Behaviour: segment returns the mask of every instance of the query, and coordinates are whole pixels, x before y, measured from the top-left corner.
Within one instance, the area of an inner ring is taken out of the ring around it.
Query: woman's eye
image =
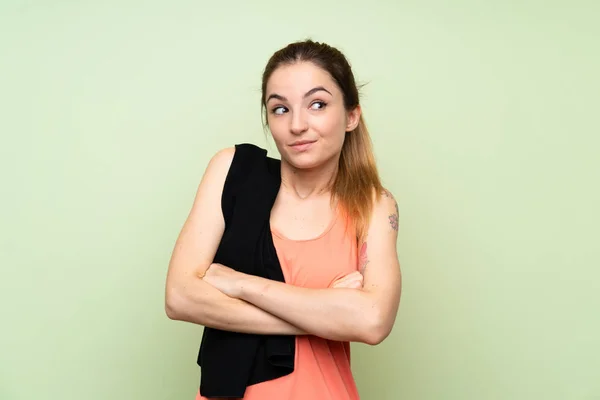
[[[282,106],[279,106],[272,109],[272,113],[277,115],[281,115],[286,112],[286,108]]]
[[[326,103],[321,101],[317,101],[313,103],[312,103],[310,107],[314,110],[319,110],[325,108],[326,104]]]

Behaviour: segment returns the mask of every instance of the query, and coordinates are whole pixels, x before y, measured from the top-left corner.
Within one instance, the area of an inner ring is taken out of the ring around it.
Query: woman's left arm
[[[252,304],[284,320],[310,334],[333,340],[362,342],[373,345],[379,344],[390,334],[395,321],[401,294],[401,274],[396,247],[398,228],[398,209],[396,201],[387,190],[374,204],[371,220],[365,241],[359,245],[360,267],[364,277],[363,289],[332,288],[322,289],[303,288],[263,278],[242,274],[218,265],[210,267],[204,279],[232,297],[236,297]]]

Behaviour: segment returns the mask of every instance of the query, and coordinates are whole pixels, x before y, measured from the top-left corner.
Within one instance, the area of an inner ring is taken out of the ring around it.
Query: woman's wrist
[[[246,274],[242,274],[242,277],[238,280],[236,293],[236,297],[241,300],[248,301],[252,298],[253,294],[258,292],[260,289],[262,278],[255,276]]]

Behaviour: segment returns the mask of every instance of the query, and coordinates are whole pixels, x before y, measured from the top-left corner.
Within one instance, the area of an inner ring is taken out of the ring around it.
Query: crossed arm
[[[377,198],[365,242],[360,244],[362,287],[355,288],[356,277],[342,282],[337,288],[317,289],[303,288],[240,273],[225,266],[211,263],[224,230],[223,216],[220,212],[220,199],[225,178],[233,157],[234,149],[226,149],[214,155],[199,186],[193,206],[177,241],[169,266],[166,287],[166,311],[169,318],[229,331],[264,334],[310,334],[333,340],[356,341],[372,344],[380,343],[390,333],[396,317],[401,292],[401,276],[396,250],[398,219],[397,205],[389,192]]]

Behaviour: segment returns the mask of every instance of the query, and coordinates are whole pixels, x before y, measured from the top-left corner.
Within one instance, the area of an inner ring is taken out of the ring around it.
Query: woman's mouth
[[[301,140],[303,141],[298,141],[292,144],[291,146],[295,151],[302,152],[307,151],[312,145],[316,141]]]

